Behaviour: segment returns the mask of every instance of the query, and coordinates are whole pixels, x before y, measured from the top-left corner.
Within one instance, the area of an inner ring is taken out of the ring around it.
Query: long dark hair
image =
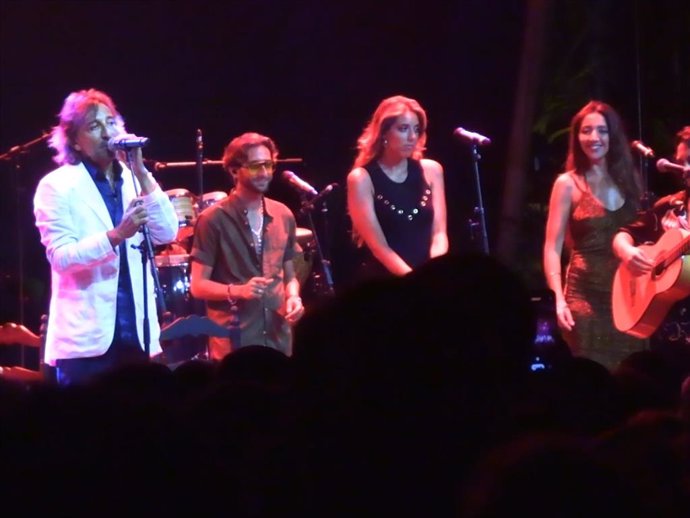
[[[566,163],[566,170],[573,170],[576,174],[584,175],[591,165],[590,161],[584,152],[579,141],[579,134],[583,119],[589,114],[598,113],[602,115],[606,121],[609,133],[609,148],[606,158],[608,173],[625,198],[631,200],[638,208],[642,192],[642,183],[638,172],[635,168],[630,147],[623,123],[620,117],[612,107],[604,102],[594,100],[587,103],[573,118],[570,125],[569,148]]]

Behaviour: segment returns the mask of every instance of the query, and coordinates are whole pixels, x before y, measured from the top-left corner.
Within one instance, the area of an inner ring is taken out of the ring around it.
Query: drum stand
[[[324,198],[337,187],[337,183],[333,183],[324,188],[324,189],[310,200],[307,200],[307,194],[301,194],[301,206],[300,213],[307,216],[308,226],[312,233],[314,245],[318,262],[321,266],[321,273],[314,274],[315,290],[318,295],[325,295],[332,296],[335,294],[330,260],[324,256],[312,216],[312,211],[316,207],[317,203],[321,203],[321,213],[324,217],[324,228],[327,236],[327,217],[328,209]]]
[[[167,311],[165,304],[164,295],[161,287],[157,268],[154,259],[154,251],[148,227],[145,223],[141,228],[143,239],[139,246],[131,245],[133,248],[137,248],[141,251],[142,267],[143,299],[143,309],[144,313],[143,324],[143,339],[146,358],[150,358],[150,324],[148,306],[147,273],[147,262],[150,266],[151,274],[153,279],[156,296],[157,309],[162,321],[166,321],[170,315]],[[132,167],[132,150],[127,150],[126,154],[127,164],[131,172],[136,196],[140,196],[136,186],[136,179]]]

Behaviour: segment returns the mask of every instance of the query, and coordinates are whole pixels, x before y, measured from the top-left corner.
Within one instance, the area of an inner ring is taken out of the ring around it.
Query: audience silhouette
[[[60,387],[48,383],[25,385],[0,379],[0,466],[6,494],[25,503],[25,510],[77,515],[106,511],[199,512],[244,516],[349,516],[364,513],[445,516],[496,517],[527,513],[533,516],[576,516],[621,513],[634,517],[688,515],[690,496],[690,385],[669,381],[665,359],[649,351],[632,355],[614,373],[590,359],[564,357],[535,372],[531,368],[535,351],[536,314],[528,290],[515,272],[492,257],[467,254],[440,256],[404,277],[374,280],[353,287],[309,309],[295,329],[293,357],[262,346],[247,346],[216,363],[195,359],[171,369],[158,363],[126,366],[82,386]],[[128,488],[112,496],[100,489],[109,483]]]

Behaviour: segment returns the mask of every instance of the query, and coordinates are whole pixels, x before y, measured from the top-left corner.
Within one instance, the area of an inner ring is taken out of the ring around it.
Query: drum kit
[[[174,242],[156,249],[155,261],[165,302],[166,308],[173,318],[189,316],[193,314],[203,315],[205,313],[203,301],[194,299],[190,292],[190,256],[195,224],[199,215],[210,207],[226,199],[227,193],[220,191],[208,192],[199,197],[186,189],[177,188],[165,191],[174,207],[178,221],[178,232]],[[296,233],[302,252],[293,260],[297,277],[301,285],[305,284],[312,270],[313,258],[313,233],[310,229],[298,227]]]

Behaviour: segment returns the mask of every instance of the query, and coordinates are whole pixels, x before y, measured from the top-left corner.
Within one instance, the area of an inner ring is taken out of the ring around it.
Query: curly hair
[[[638,172],[635,168],[628,140],[622,120],[616,111],[609,105],[600,101],[592,100],[585,105],[573,118],[570,125],[569,146],[566,162],[566,170],[573,170],[576,174],[584,175],[591,165],[590,160],[584,152],[579,141],[579,134],[583,119],[589,114],[598,113],[602,115],[606,121],[609,133],[609,149],[606,157],[608,172],[616,185],[626,198],[638,206],[642,192],[642,183]]]
[[[361,167],[380,157],[384,150],[383,142],[385,133],[390,129],[398,117],[408,111],[417,115],[420,127],[420,136],[411,158],[418,160],[422,158],[427,136],[426,132],[428,120],[426,113],[419,103],[415,100],[401,95],[396,95],[385,99],[379,104],[370,120],[357,141],[358,154],[354,162],[354,167]]]
[[[49,140],[49,147],[55,150],[56,154],[52,159],[60,165],[69,164],[74,165],[80,163],[82,159],[80,154],[75,150],[74,146],[77,133],[90,113],[100,105],[104,105],[112,112],[121,131],[124,132],[124,121],[110,96],[101,91],[92,88],[77,91],[70,93],[65,100],[58,116],[59,120],[58,124],[52,128],[51,136]]]

